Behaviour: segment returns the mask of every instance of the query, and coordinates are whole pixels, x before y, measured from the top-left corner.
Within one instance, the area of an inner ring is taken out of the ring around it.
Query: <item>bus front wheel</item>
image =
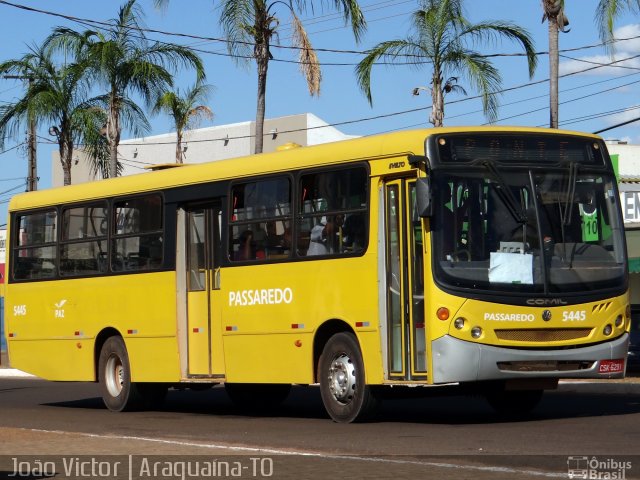
[[[325,346],[319,360],[318,373],[322,400],[327,412],[334,421],[340,423],[347,423],[366,420],[375,412],[378,403],[369,386],[365,384],[365,376],[363,359],[358,343],[354,335],[343,331],[331,337]]]
[[[132,383],[130,366],[125,344],[122,338],[118,336],[114,336],[107,339],[101,350],[98,365],[98,372],[100,388],[104,404],[111,411],[120,411],[135,410],[143,408],[157,408],[163,403],[168,388],[164,384],[148,383]]]

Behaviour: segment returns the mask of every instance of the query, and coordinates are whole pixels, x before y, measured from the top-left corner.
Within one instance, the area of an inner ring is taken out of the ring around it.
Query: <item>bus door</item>
[[[423,231],[416,207],[415,179],[396,179],[384,183],[384,232],[380,232],[385,244],[385,279],[386,316],[385,331],[387,364],[386,369],[388,378],[397,380],[426,379],[427,372],[425,326]]]
[[[223,363],[222,339],[220,329],[220,282],[219,257],[221,250],[221,210],[220,203],[192,206],[181,211],[183,219],[180,223],[184,224],[184,252],[182,256],[182,265],[178,264],[178,268],[183,268],[184,290],[186,294],[186,303],[183,310],[186,314],[186,319],[182,322],[185,326],[182,337],[186,340],[186,365],[182,369],[189,377],[198,376],[221,376],[224,370]]]

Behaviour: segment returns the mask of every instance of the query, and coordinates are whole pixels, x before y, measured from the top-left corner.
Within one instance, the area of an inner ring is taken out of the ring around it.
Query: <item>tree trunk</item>
[[[255,129],[255,148],[254,153],[263,153],[264,128],[264,122],[266,106],[266,89],[268,62],[268,47],[265,45],[256,45],[256,56],[258,79],[257,102]]]
[[[177,137],[176,146],[176,163],[178,164],[182,164],[183,162],[182,138],[182,133],[179,129],[176,133]]]
[[[73,151],[73,144],[71,140],[62,138],[59,141],[59,151],[61,164],[63,172],[63,186],[71,185],[71,174]]]
[[[444,97],[442,89],[442,79],[440,74],[434,74],[432,81],[432,87],[431,91],[432,101],[432,111],[429,120],[435,127],[443,127],[444,111]]]
[[[117,176],[117,168],[118,162],[117,155],[121,132],[119,119],[120,108],[117,95],[113,92],[110,99],[109,113],[108,113],[106,134],[109,147],[109,155],[108,178],[114,178]]]
[[[555,15],[548,17],[549,54],[550,82],[550,128],[558,128],[558,104],[559,100],[558,95],[558,73],[559,61],[558,38],[559,34],[558,25],[558,17]]]

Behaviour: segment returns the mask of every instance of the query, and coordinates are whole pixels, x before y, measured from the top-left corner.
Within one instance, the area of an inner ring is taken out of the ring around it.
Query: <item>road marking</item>
[[[240,452],[267,455],[276,455],[295,456],[336,460],[348,460],[386,464],[413,465],[418,466],[471,471],[535,476],[547,478],[567,478],[567,472],[559,473],[494,466],[468,465],[452,463],[414,460],[408,460],[367,456],[345,455],[338,455],[326,452],[319,452],[274,448],[243,446],[228,444],[203,443],[145,437],[135,436],[103,434],[96,434],[80,432],[70,432],[55,430],[19,428],[16,429],[30,432],[63,435],[75,435],[88,438],[94,438],[108,440],[123,440],[147,442],[185,447],[226,450],[236,453]]]

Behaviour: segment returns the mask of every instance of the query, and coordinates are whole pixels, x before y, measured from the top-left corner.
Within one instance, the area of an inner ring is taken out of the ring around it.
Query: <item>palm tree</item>
[[[558,94],[559,46],[558,41],[558,32],[568,32],[569,21],[565,13],[565,0],[542,0],[543,20],[548,22],[550,85],[550,128],[558,128],[558,105],[559,101]],[[614,21],[623,11],[640,11],[640,0],[600,0],[596,9],[596,22],[599,28],[600,37],[605,44],[605,48],[612,54],[614,50],[612,41]]]
[[[168,114],[172,117],[176,131],[177,140],[176,143],[176,163],[183,163],[184,155],[184,151],[182,147],[183,138],[185,131],[196,127],[201,119],[213,119],[213,113],[210,108],[199,103],[205,102],[212,87],[197,81],[196,86],[186,91],[183,96],[179,90],[175,91],[166,91],[157,99],[153,109],[154,113],[164,112]]]
[[[613,30],[615,21],[624,11],[633,11],[640,12],[640,0],[600,0],[596,9],[596,22],[599,28],[600,37],[602,41],[607,42],[605,46],[612,54],[614,50],[611,40],[613,39]]]
[[[420,9],[413,13],[412,18],[413,33],[405,39],[385,41],[374,47],[356,67],[357,83],[372,104],[371,81],[371,69],[378,60],[396,61],[400,56],[405,63],[409,58],[417,69],[428,63],[431,67],[431,86],[432,108],[429,120],[436,127],[442,126],[444,117],[444,94],[460,88],[457,84],[458,77],[452,75],[456,72],[468,81],[481,93],[484,113],[491,122],[497,118],[498,104],[495,93],[501,85],[501,77],[499,72],[486,57],[468,47],[473,42],[490,41],[502,36],[520,43],[524,49],[528,60],[529,76],[533,75],[537,60],[531,38],[526,31],[508,22],[494,21],[471,24],[463,15],[462,0],[422,0]]]
[[[65,28],[57,28],[49,39],[50,43],[58,48],[72,51],[76,57],[88,63],[91,76],[99,83],[104,85],[108,90],[106,94],[95,98],[105,104],[107,112],[105,135],[109,148],[109,177],[117,176],[117,151],[123,127],[130,129],[135,136],[149,130],[149,125],[144,113],[129,95],[136,92],[149,104],[174,82],[171,73],[181,67],[195,68],[197,79],[201,80],[205,76],[202,61],[192,50],[176,45],[157,42],[150,43],[145,36],[140,23],[142,12],[136,4],[136,0],[128,0],[120,9],[117,18],[113,20],[113,28],[105,33],[92,30],[80,32]]]
[[[254,59],[257,65],[258,84],[257,95],[255,153],[261,153],[263,149],[263,134],[266,103],[266,90],[268,66],[272,56],[270,49],[273,39],[278,36],[278,29],[280,25],[280,18],[276,12],[277,7],[284,7],[284,12],[290,16],[293,27],[293,45],[299,49],[299,61],[302,72],[306,78],[308,89],[311,95],[319,95],[320,90],[321,74],[318,58],[300,19],[297,13],[305,13],[308,4],[313,9],[312,1],[296,0],[223,0],[221,4],[220,22],[228,41],[228,50],[238,62]],[[365,20],[357,0],[323,0],[322,4],[331,6],[344,14],[345,22],[350,22],[355,39],[359,40],[366,27]]]
[[[76,146],[84,142],[97,153],[96,137],[100,127],[106,119],[104,112],[94,101],[88,100],[88,85],[84,76],[84,65],[73,63],[57,67],[45,42],[41,47],[34,47],[21,58],[6,61],[0,64],[0,74],[13,74],[29,78],[29,85],[24,96],[15,102],[0,107],[0,145],[9,137],[14,137],[21,131],[24,124],[35,121],[37,125],[51,125],[49,131],[56,137],[64,178],[64,185],[69,185],[71,181],[72,156]]]
[[[550,77],[549,75],[550,87],[550,128],[558,128],[558,118],[559,114],[558,107],[559,100],[558,95],[559,55],[558,32],[568,32],[569,21],[564,12],[564,0],[542,0],[543,16],[543,22],[546,20],[548,24],[549,61]]]

